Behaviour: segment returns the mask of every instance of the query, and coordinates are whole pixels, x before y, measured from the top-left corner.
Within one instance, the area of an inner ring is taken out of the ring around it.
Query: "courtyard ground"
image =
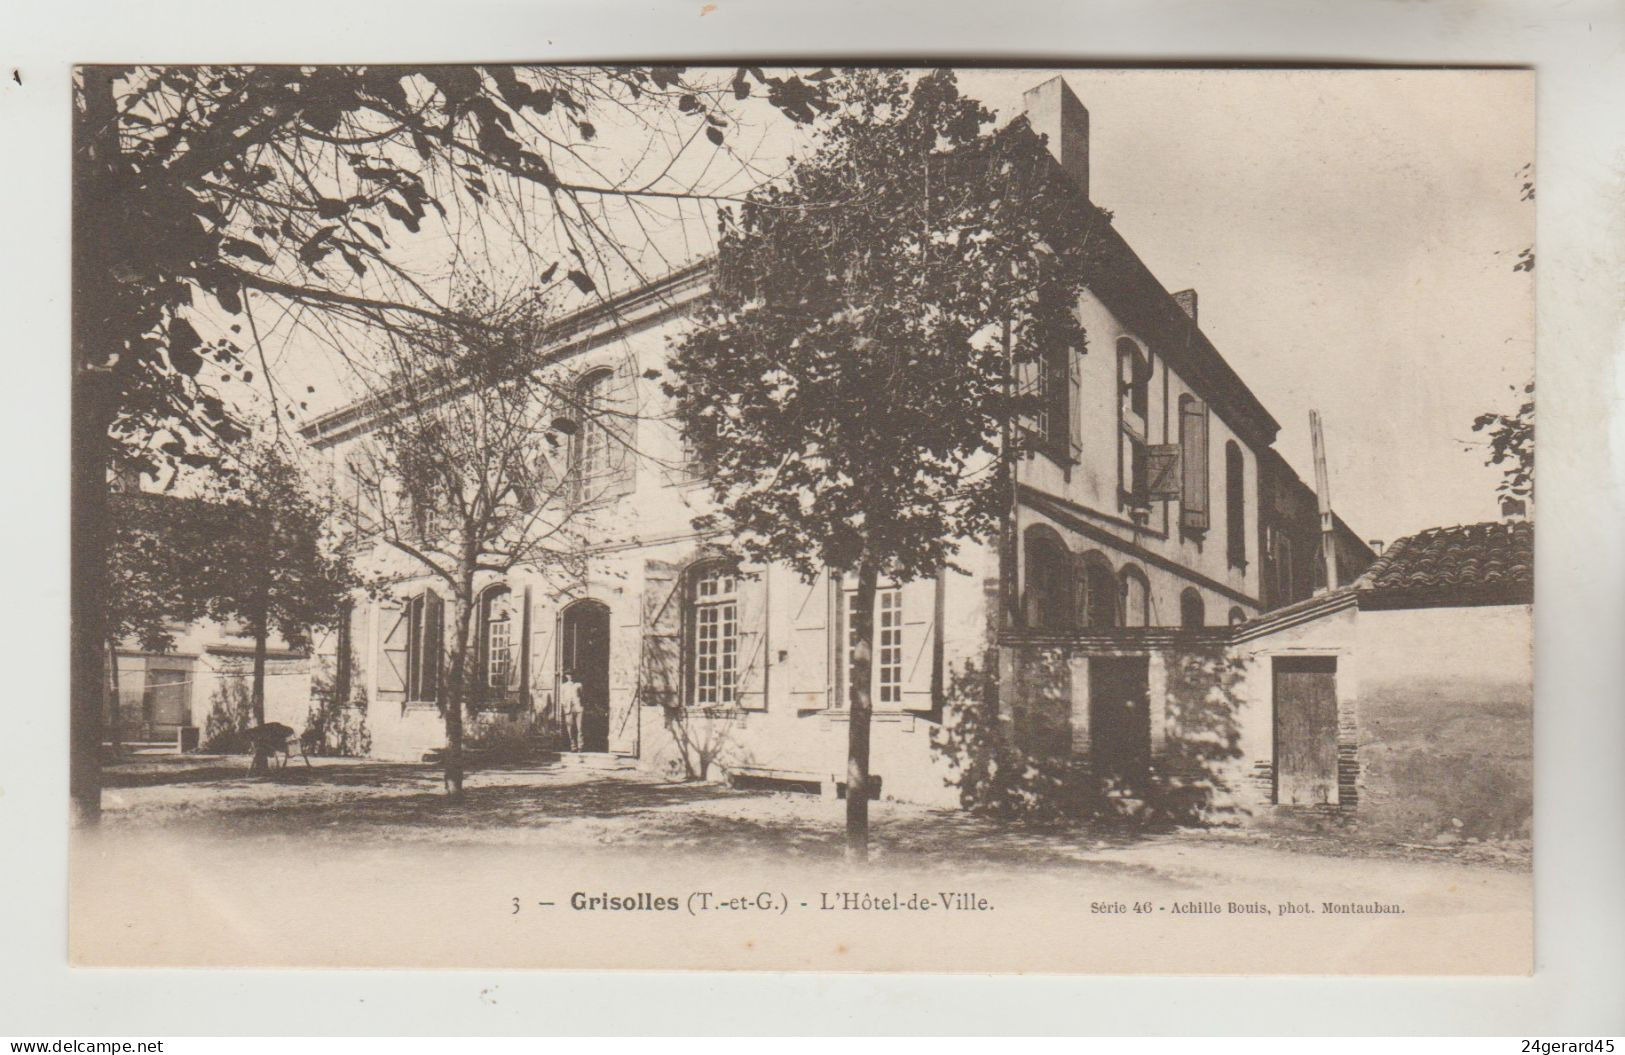
[[[250,839],[295,835],[304,840],[439,842],[494,845],[541,842],[551,846],[613,847],[624,846],[749,856],[822,858],[840,856],[844,805],[809,794],[735,790],[718,784],[662,780],[633,770],[598,770],[562,763],[492,767],[470,774],[462,806],[447,802],[439,770],[433,765],[316,758],[308,768],[299,761],[266,777],[248,775],[246,757],[165,755],[134,758],[104,770],[107,825],[132,830],[162,828]],[[1405,845],[1367,842],[1342,833],[1232,827],[1155,832],[1113,827],[1038,827],[894,801],[878,801],[870,808],[876,857],[970,868],[1031,865],[1091,867],[1135,863],[1168,853],[1224,868],[1224,862],[1258,852],[1282,857],[1277,866],[1288,871],[1320,867],[1316,858],[1374,857],[1447,867],[1472,864],[1520,871],[1528,866],[1528,845]]]
[[[892,801],[872,805],[872,862],[858,866],[842,860],[843,803],[810,795],[740,790],[560,763],[486,768],[469,775],[464,804],[450,804],[434,766],[320,758],[262,777],[248,776],[246,757],[137,757],[104,769],[104,824],[74,842],[71,926],[75,962],[87,964],[330,966],[705,967],[1034,971],[1518,973],[1530,969],[1532,877],[1520,848],[1375,846],[1337,834],[1246,829],[1148,832],[1103,827],[1039,828]],[[987,911],[936,913],[831,909],[845,895],[906,897],[910,892],[980,899]],[[683,911],[647,913],[577,911],[582,896],[640,894],[676,898]],[[1393,905],[1389,914],[1340,915],[1330,902]],[[700,897],[741,899],[738,912],[710,911]],[[773,911],[752,910],[765,896]]]

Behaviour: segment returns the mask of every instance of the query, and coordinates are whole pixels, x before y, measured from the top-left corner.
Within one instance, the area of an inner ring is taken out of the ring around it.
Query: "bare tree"
[[[462,798],[464,709],[474,704],[471,658],[478,594],[487,579],[525,567],[558,575],[579,574],[581,523],[599,497],[594,474],[572,471],[568,464],[571,443],[626,450],[633,409],[577,395],[577,388],[554,382],[541,355],[550,315],[545,297],[533,291],[514,298],[473,286],[458,298],[460,315],[479,320],[478,327],[424,325],[393,344],[389,387],[377,397],[379,422],[346,456],[359,497],[350,513],[358,529],[406,559],[445,590],[453,608],[444,646],[445,666],[424,677],[445,711],[445,784],[453,800]]]

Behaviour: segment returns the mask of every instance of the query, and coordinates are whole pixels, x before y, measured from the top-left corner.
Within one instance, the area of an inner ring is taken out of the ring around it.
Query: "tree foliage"
[[[76,100],[76,323],[85,364],[109,366],[115,377],[115,452],[150,470],[162,461],[202,464],[216,441],[240,439],[244,430],[209,380],[212,366],[252,381],[259,327],[253,296],[386,327],[406,318],[456,319],[411,265],[405,244],[416,234],[457,241],[448,217],[475,227],[505,204],[530,235],[551,230],[558,250],[549,278],[591,293],[605,280],[605,257],[616,253],[602,209],[605,199],[680,198],[694,190],[668,181],[617,182],[592,165],[591,145],[608,121],[672,116],[721,149],[735,126],[729,107],[755,94],[794,121],[809,121],[827,105],[819,78],[769,76],[756,67],[735,70],[731,81],[712,84],[677,67],[257,66],[249,67],[84,67]],[[541,202],[553,216],[531,216]]]
[[[221,621],[240,621],[253,630],[275,632],[292,648],[308,648],[312,630],[334,626],[351,594],[364,585],[347,554],[340,548],[325,498],[314,493],[302,469],[274,444],[245,444],[234,449],[230,465],[217,468],[208,500],[215,508],[219,531],[205,557],[219,570],[207,604],[209,614]]]
[[[1031,402],[1012,388],[1012,365],[1037,362],[1058,343],[1082,353],[1086,337],[1074,310],[1086,276],[1090,230],[1098,214],[1073,188],[1023,120],[991,132],[992,113],[959,94],[951,72],[933,72],[911,86],[902,72],[863,71],[847,75],[839,85],[840,111],[821,132],[817,153],[794,169],[787,183],[760,191],[722,222],[711,298],[672,356],[667,387],[687,435],[710,471],[714,497],[751,557],[788,561],[808,576],[823,566],[854,570],[865,558],[899,581],[932,574],[952,557],[956,538],[985,536],[1005,505],[1004,480],[992,467],[1005,429]]]
[[[1534,493],[1534,383],[1532,379],[1521,388],[1522,399],[1514,412],[1485,412],[1476,417],[1472,427],[1475,432],[1487,431],[1490,451],[1485,464],[1502,467],[1503,478],[1497,489],[1497,494],[1518,499],[1532,498]]]
[[[176,629],[205,618],[225,569],[217,543],[227,529],[228,520],[222,507],[199,499],[131,491],[113,495],[109,507],[111,527],[108,572],[104,597],[109,641],[133,641],[148,651],[163,652],[172,647]]]
[[[992,112],[960,94],[952,72],[857,71],[846,73],[832,90],[838,109],[821,129],[814,153],[793,167],[787,180],[756,192],[736,211],[723,212],[711,296],[671,357],[666,391],[689,441],[707,468],[718,514],[753,560],[786,562],[809,579],[825,567],[856,575],[849,732],[847,842],[853,857],[866,856],[870,691],[874,593],[880,576],[903,582],[935,573],[950,562],[961,539],[988,536],[1008,505],[1009,481],[999,459],[1017,416],[1035,409],[1032,395],[1016,389],[1015,370],[1050,362],[1057,347],[1082,355],[1086,337],[1075,310],[1090,268],[1090,234],[1101,216],[1070,183],[1023,119],[994,131]]]

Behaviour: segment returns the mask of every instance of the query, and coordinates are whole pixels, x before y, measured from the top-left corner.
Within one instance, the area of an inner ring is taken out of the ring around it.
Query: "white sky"
[[[1524,72],[1120,70],[1068,71],[1065,77],[1091,114],[1091,197],[1114,214],[1116,226],[1167,289],[1197,288],[1202,328],[1283,427],[1277,446],[1305,480],[1313,480],[1306,418],[1312,406],[1324,416],[1334,506],[1362,537],[1389,540],[1429,527],[1496,518],[1496,471],[1483,466],[1483,446],[1469,426],[1477,412],[1516,406],[1511,388],[1533,376],[1533,278],[1511,270],[1520,250],[1534,243],[1534,203],[1519,201],[1522,166],[1534,159],[1534,77]],[[310,412],[331,407],[346,386],[330,352],[310,348],[293,327],[268,340],[281,387],[302,394],[307,381],[317,386]],[[711,247],[709,211],[690,206],[655,228],[638,265],[651,274]],[[1019,111],[1022,91],[1054,75],[1050,70],[961,70],[960,86],[1008,119]],[[740,127],[729,144],[777,169],[785,156],[805,147],[787,121],[763,115],[760,127]],[[602,133],[595,163],[612,172],[632,167],[648,143]],[[705,172],[712,186],[736,185],[702,142],[677,171]]]

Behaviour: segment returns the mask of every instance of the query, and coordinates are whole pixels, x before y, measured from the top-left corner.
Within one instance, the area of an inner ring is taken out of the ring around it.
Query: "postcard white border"
[[[1611,409],[1625,394],[1618,371],[1625,264],[1625,128],[1618,116],[1625,80],[1617,46],[1625,21],[1617,4],[1461,0],[1425,3],[1141,0],[878,3],[855,0],[598,0],[569,3],[286,0],[243,7],[212,2],[26,3],[9,5],[0,64],[0,200],[5,206],[1,339],[13,372],[4,389],[12,570],[4,619],[9,692],[0,751],[0,966],[0,1034],[49,1036],[231,1034],[263,1028],[306,1033],[886,1032],[961,1033],[1486,1033],[1536,1035],[1625,1032],[1625,952],[1625,706],[1621,491],[1625,426]],[[457,972],[167,972],[71,970],[65,966],[67,552],[68,72],[73,61],[246,61],[728,59],[735,56],[1034,64],[1267,62],[1533,65],[1539,73],[1538,384],[1542,408],[1538,601],[1536,976],[1519,980],[1290,980]],[[283,1008],[273,1023],[248,1008]]]

